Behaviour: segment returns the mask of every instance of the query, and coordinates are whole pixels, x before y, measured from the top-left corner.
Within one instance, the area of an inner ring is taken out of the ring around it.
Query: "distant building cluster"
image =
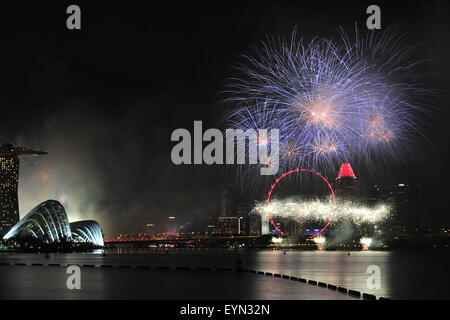
[[[333,188],[337,199],[354,201],[365,204],[369,207],[381,203],[388,203],[393,206],[394,213],[382,230],[373,230],[373,226],[357,225],[355,235],[356,237],[367,236],[372,236],[375,231],[382,232],[386,240],[392,240],[398,238],[400,233],[404,235],[413,228],[417,230],[419,212],[421,205],[421,197],[420,186],[416,184],[399,183],[391,186],[382,186],[376,185],[363,188],[359,185],[358,179],[349,163],[343,163],[340,168],[333,184]],[[289,235],[297,234],[306,235],[315,234],[320,226],[303,226],[293,221],[288,221],[281,219],[276,224]],[[342,226],[335,224],[330,231],[336,234],[343,231]]]
[[[168,217],[167,225],[157,229],[153,223],[146,233],[142,235],[145,237],[164,238],[175,236],[184,238],[203,237],[259,236],[276,233],[276,229],[271,224],[268,215],[258,215],[252,214],[254,203],[242,201],[230,183],[222,187],[219,198],[220,207],[217,214],[210,216],[204,221],[193,225],[183,217]],[[395,209],[395,214],[389,222],[389,227],[386,231],[389,237],[394,238],[398,233],[408,229],[408,226],[416,225],[420,201],[420,185],[400,183],[389,187],[375,185],[368,188],[360,188],[357,178],[350,163],[343,163],[340,168],[335,179],[332,183],[337,198],[339,199],[362,202],[369,206],[374,204],[388,202],[392,204]],[[304,225],[295,221],[280,218],[275,221],[276,225],[288,235],[294,235],[307,236],[319,232],[321,225]],[[357,227],[357,236],[368,236],[375,231],[362,225]],[[335,232],[339,232],[340,225],[334,225]],[[124,235],[125,239],[130,235]]]

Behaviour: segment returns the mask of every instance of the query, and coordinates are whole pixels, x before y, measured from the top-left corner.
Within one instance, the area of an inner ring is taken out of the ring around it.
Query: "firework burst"
[[[430,92],[421,88],[421,77],[417,70],[418,62],[407,59],[411,48],[405,45],[405,38],[390,31],[372,31],[362,37],[356,28],[354,38],[340,30],[340,41],[316,38],[308,42],[303,39],[297,39],[295,29],[290,40],[270,37],[259,48],[254,46],[254,54],[243,57],[246,61],[238,67],[242,77],[232,79],[228,87],[226,102],[232,105],[224,117],[228,128],[252,129],[263,128],[280,130],[280,171],[298,168],[316,168],[323,172],[336,171],[341,162],[354,162],[365,161],[369,163],[374,159],[391,159],[408,150],[412,139],[420,131],[419,120],[421,112],[427,112],[427,108],[419,101]],[[245,166],[238,170],[240,175],[255,176],[255,169]]]

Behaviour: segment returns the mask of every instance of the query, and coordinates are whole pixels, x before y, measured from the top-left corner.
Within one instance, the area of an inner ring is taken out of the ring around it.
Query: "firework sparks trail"
[[[254,46],[254,55],[244,56],[245,62],[238,67],[243,76],[230,80],[225,101],[233,106],[226,112],[225,121],[228,128],[254,129],[263,128],[280,130],[280,172],[302,167],[319,168],[323,171],[334,170],[338,163],[359,160],[383,159],[398,156],[408,150],[414,137],[421,131],[419,125],[420,113],[429,111],[420,99],[431,94],[429,90],[421,89],[421,76],[417,71],[418,62],[407,59],[411,48],[405,45],[405,38],[387,30],[381,33],[371,32],[366,36],[361,36],[356,28],[354,39],[341,30],[339,41],[316,38],[309,42],[297,38],[295,29],[290,40],[270,37],[259,48]],[[251,176],[259,169],[246,166],[239,169],[241,174]]]
[[[300,223],[323,221],[328,221],[333,214],[333,209],[334,205],[332,199],[324,200],[315,199],[315,200],[289,200],[274,200],[269,204],[261,202],[256,204],[252,212],[255,214],[263,216],[269,214],[275,218],[279,218],[286,219]],[[371,207],[355,201],[347,200],[339,200],[336,206],[333,219],[334,223],[347,222],[352,222],[356,224],[370,224],[374,225],[388,220],[391,216],[393,211],[391,205],[384,203]]]

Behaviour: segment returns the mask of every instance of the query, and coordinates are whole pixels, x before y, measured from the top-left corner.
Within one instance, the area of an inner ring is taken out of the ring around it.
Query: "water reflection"
[[[1,262],[30,264],[37,263],[59,263],[63,265],[73,264],[108,265],[131,265],[128,276],[134,281],[139,282],[138,270],[139,266],[146,265],[156,269],[160,266],[185,267],[196,270],[200,267],[223,268],[235,268],[238,253],[242,260],[244,268],[288,275],[319,281],[383,297],[398,299],[450,299],[449,289],[450,279],[448,273],[450,262],[447,252],[440,251],[426,252],[353,251],[349,254],[345,251],[287,251],[285,255],[282,250],[259,250],[193,249],[171,249],[167,251],[155,248],[130,248],[123,247],[106,250],[104,255],[102,250],[80,254],[51,254],[49,259],[43,254],[4,253],[0,255]],[[238,281],[242,294],[251,299],[286,299],[286,287],[291,286],[290,281],[255,275],[254,281],[248,281],[244,289],[242,282],[245,277]],[[92,297],[101,298],[111,298],[110,292],[117,292],[117,298],[123,298],[119,291],[114,288],[118,270],[123,275],[125,271],[118,268],[106,270],[102,268],[91,268],[85,283],[92,291]],[[16,274],[16,282],[12,283],[11,277],[2,270],[2,286],[33,289],[45,284],[39,270],[49,268],[19,267],[8,269]],[[367,283],[368,276],[367,267],[375,265],[380,268],[380,289],[368,288]],[[187,276],[176,271],[170,274],[169,281],[160,281],[159,286],[165,286],[171,283],[175,286],[197,284],[182,277]],[[208,287],[213,278],[224,275],[211,272],[210,278],[205,283],[200,273],[198,285]],[[304,292],[300,290],[288,297],[294,299]],[[230,296],[234,285],[230,282],[221,281],[230,287]],[[327,297],[323,291],[316,298]],[[59,277],[64,280],[68,277],[63,273]],[[123,286],[126,287],[128,282],[123,279]],[[94,286],[88,281],[95,281]],[[61,290],[50,286],[50,289]],[[66,295],[64,290],[62,298]]]
[[[295,276],[320,281],[379,296],[400,299],[449,299],[450,295],[448,291],[450,280],[446,270],[450,267],[450,260],[446,252],[429,253],[369,251],[361,251],[348,253],[340,251],[289,251],[284,255],[282,251],[274,250],[272,251],[260,251],[248,256],[245,263],[248,268]],[[368,287],[367,281],[371,273],[367,273],[368,267],[373,265],[378,266],[381,273],[379,289]]]

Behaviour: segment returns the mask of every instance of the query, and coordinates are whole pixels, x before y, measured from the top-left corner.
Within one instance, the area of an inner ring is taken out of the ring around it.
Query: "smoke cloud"
[[[19,204],[21,218],[39,203],[48,199],[54,199],[60,201],[66,209],[70,222],[87,219],[98,220],[106,236],[115,236],[119,233],[125,232],[146,231],[146,223],[155,223],[158,231],[165,231],[168,216],[175,216],[188,219],[190,223],[202,222],[203,217],[217,214],[219,199],[217,187],[220,175],[217,167],[193,166],[174,166],[170,160],[170,131],[149,121],[146,106],[136,106],[128,108],[113,117],[94,111],[90,106],[80,107],[81,103],[73,103],[53,114],[42,124],[37,123],[34,128],[14,141],[16,145],[30,146],[48,151],[48,155],[36,157],[22,157],[19,187]]]

